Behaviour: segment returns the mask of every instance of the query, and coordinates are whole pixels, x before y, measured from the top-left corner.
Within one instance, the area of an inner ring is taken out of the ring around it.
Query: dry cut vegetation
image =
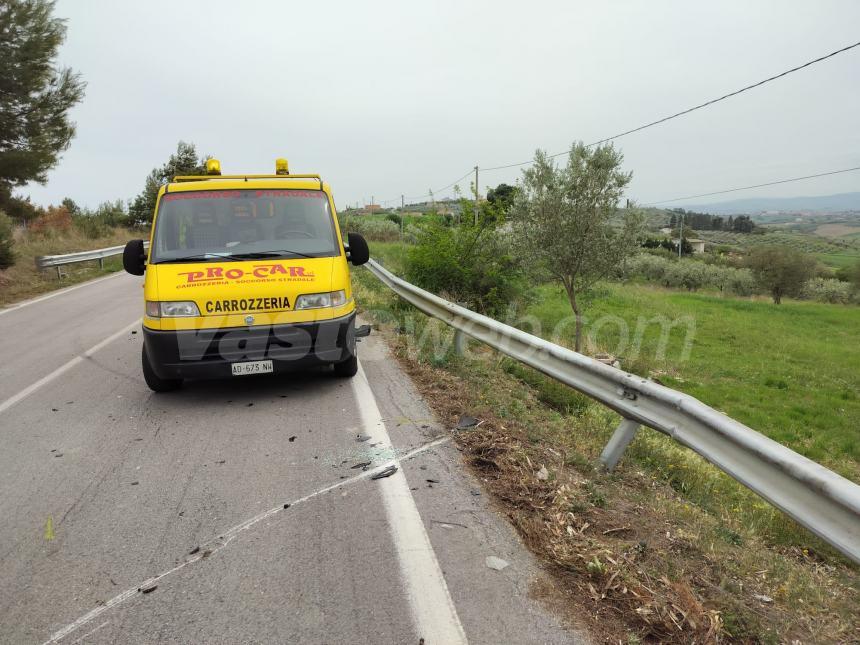
[[[36,269],[35,260],[37,256],[76,252],[124,244],[136,234],[123,228],[109,229],[95,238],[71,226],[65,229],[33,230],[26,231],[21,228],[15,232],[13,245],[16,261],[12,267],[0,271],[0,306],[11,303],[119,270],[122,264],[119,256],[105,260],[105,269],[100,269],[96,261],[65,266],[62,270],[65,277],[58,279],[56,269],[40,271]]]

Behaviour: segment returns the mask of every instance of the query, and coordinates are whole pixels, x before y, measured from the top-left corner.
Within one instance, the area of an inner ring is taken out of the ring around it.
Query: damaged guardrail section
[[[856,562],[860,563],[860,486],[848,480],[708,406],[693,397],[615,368],[447,301],[399,278],[371,259],[367,265],[371,272],[399,296],[423,312],[525,364],[564,383],[616,411],[624,418],[601,455],[601,460],[607,468],[613,468],[641,425],[647,426],[665,434],[693,450],[714,465],[759,495]]]

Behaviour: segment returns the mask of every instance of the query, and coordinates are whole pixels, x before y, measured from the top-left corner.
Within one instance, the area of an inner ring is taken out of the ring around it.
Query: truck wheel
[[[144,346],[142,349],[142,369],[144,378],[146,383],[151,390],[158,393],[172,391],[178,389],[182,383],[182,379],[163,379],[157,376],[153,370]]]
[[[354,353],[350,358],[342,362],[334,364],[334,372],[336,377],[354,377],[358,370],[357,354]]]

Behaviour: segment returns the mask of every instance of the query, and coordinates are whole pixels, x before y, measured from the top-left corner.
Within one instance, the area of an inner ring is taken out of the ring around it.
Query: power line
[[[473,168],[468,171],[462,176],[440,189],[436,190],[432,190],[426,194],[421,195],[412,197],[407,197],[404,199],[408,200],[415,201],[413,200],[423,199],[432,195],[439,194],[452,187],[467,177],[471,175],[474,170]],[[392,201],[391,199],[386,201]]]
[[[860,42],[857,42],[788,70],[714,99],[640,126],[600,140],[589,144],[585,147],[592,147],[645,129],[662,123],[724,100],[760,86],[835,56],[839,54],[860,46]],[[531,164],[533,160],[487,168],[480,168],[484,171],[491,171],[521,166]],[[565,151],[548,156],[554,158],[566,154],[570,151]]]
[[[662,204],[716,195],[781,184],[799,181],[808,179],[837,174],[860,170],[860,166],[838,170],[781,180],[754,185],[734,188],[706,193],[646,203],[644,206],[651,206],[657,204]]]

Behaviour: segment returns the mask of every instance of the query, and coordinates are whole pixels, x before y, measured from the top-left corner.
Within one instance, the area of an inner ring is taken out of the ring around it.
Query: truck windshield
[[[156,219],[154,238],[149,263],[210,261],[214,259],[237,260],[258,257],[332,257],[340,254],[328,198],[323,191],[307,190],[222,190],[188,191],[165,194],[161,199]]]

